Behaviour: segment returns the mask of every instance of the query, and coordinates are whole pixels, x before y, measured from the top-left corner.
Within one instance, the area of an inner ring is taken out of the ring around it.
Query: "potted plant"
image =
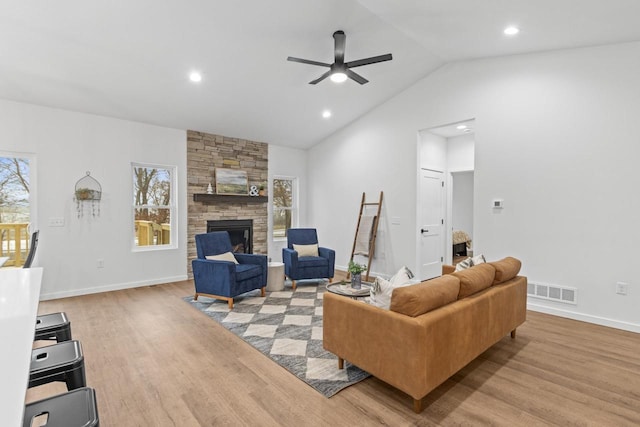
[[[259,196],[264,196],[265,194],[265,184],[263,183],[261,183],[258,188],[259,192]]]
[[[351,259],[348,266],[348,270],[351,276],[351,287],[355,289],[361,289],[361,276],[362,272],[366,270],[367,266],[363,264],[358,264]]]

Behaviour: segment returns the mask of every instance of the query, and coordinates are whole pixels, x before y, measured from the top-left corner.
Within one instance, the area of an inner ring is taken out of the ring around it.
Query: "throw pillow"
[[[471,258],[472,262],[473,265],[477,265],[479,264],[486,263],[486,261],[485,257],[481,254],[482,255],[478,255]]]
[[[306,245],[301,245],[293,244],[293,249],[297,252],[299,257],[317,257],[319,256],[318,249],[318,244]]]
[[[397,273],[390,278],[388,281],[395,285],[397,284],[401,285],[406,283],[413,279],[414,275],[408,267],[404,266],[399,269]]]
[[[238,264],[238,262],[232,252],[226,252],[221,254],[215,255],[208,255],[204,257],[209,260],[223,261],[227,261],[232,262],[236,264]]]
[[[413,284],[411,280],[413,274],[407,267],[402,267],[399,272],[390,279],[386,280],[380,277],[377,277],[372,285],[370,292],[369,304],[373,305],[380,308],[386,309],[390,309],[391,297],[394,289]]]
[[[462,271],[471,267],[474,265],[472,258],[466,258],[466,259],[458,263],[456,266],[455,272],[457,272]]]

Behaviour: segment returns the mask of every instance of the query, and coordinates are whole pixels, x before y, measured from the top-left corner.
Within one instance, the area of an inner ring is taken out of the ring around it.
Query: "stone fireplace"
[[[243,253],[252,254],[253,227],[253,219],[244,219],[242,220],[219,220],[207,221],[207,232],[220,231],[227,231],[230,237],[233,253]]]
[[[267,254],[267,199],[242,195],[216,195],[214,174],[216,168],[235,169],[247,172],[248,185],[257,185],[268,182],[268,145],[264,143],[187,130],[187,192],[188,208],[187,251],[188,275],[192,278],[191,262],[196,256],[195,235],[208,232],[210,221],[251,221],[252,229],[246,239],[251,241],[246,243],[245,251],[258,254]],[[208,184],[213,186],[213,195],[206,195]],[[245,239],[244,231],[238,235]]]

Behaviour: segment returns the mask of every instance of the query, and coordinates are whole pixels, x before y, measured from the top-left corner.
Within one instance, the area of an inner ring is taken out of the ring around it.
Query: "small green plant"
[[[367,266],[363,264],[358,264],[352,260],[349,262],[348,269],[349,273],[354,274],[359,274],[366,270]]]

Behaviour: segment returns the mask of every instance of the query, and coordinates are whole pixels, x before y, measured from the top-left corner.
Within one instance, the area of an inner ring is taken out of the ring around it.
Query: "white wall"
[[[447,138],[447,168],[450,172],[469,171],[474,170],[475,134],[465,134],[455,137]]]
[[[452,229],[465,231],[473,241],[473,207],[474,185],[474,171],[468,172],[457,172],[452,174]]]
[[[269,144],[268,148],[269,168],[268,172],[269,180],[268,194],[269,198],[268,223],[268,256],[274,261],[282,262],[282,248],[286,247],[286,239],[279,239],[275,241],[272,237],[273,233],[272,226],[272,217],[273,211],[272,196],[273,192],[272,183],[274,176],[294,177],[298,177],[298,198],[299,204],[298,219],[298,223],[300,227],[314,226],[307,222],[306,209],[308,197],[307,184],[307,151],[286,147]]]
[[[471,117],[476,118],[474,228],[475,245],[491,260],[511,255],[523,260],[522,273],[534,281],[578,287],[578,306],[529,299],[531,308],[640,332],[640,284],[633,260],[639,236],[637,223],[640,201],[637,191],[637,160],[640,156],[636,123],[640,110],[640,43],[619,45],[453,63],[440,69],[310,150],[309,175],[310,194],[309,217],[329,243],[337,249],[338,263],[343,263],[350,250],[360,192],[385,190],[385,215],[402,218],[399,225],[389,226],[384,250],[385,266],[415,263],[416,219],[416,131]],[[615,281],[630,283],[627,297],[614,294]],[[492,198],[504,198],[504,210],[494,212],[490,207]]]
[[[41,298],[48,299],[186,279],[186,132],[182,131],[103,117],[0,100],[0,151],[25,152],[34,153],[37,160],[37,227],[41,230],[35,265],[45,267]],[[177,188],[179,237],[177,249],[148,252],[131,252],[132,216],[131,161],[178,166]],[[77,217],[73,196],[76,182],[85,175],[86,170],[99,181],[103,190],[99,217]],[[65,227],[48,227],[48,220],[53,217],[64,217]],[[97,259],[104,259],[104,268],[97,269]]]

